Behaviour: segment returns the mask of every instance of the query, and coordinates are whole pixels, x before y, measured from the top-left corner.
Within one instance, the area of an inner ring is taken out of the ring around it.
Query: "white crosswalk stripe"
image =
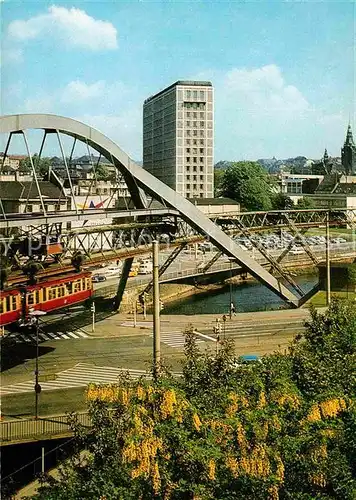
[[[85,338],[89,338],[90,335],[82,331],[77,330],[77,331],[56,332],[56,333],[51,332],[47,332],[41,331],[38,335],[40,342],[44,342],[54,340],[68,340]],[[30,343],[30,342],[35,343],[36,341],[36,333],[21,334],[17,333],[13,333],[7,336],[17,343],[21,343],[25,342]]]
[[[161,342],[162,342],[170,346],[170,347],[184,349],[185,343],[185,335],[180,331],[172,331],[170,332],[161,332],[160,336]],[[200,344],[204,343],[207,339],[203,337],[200,337],[198,333],[196,333],[197,337],[197,343]],[[152,332],[149,336],[153,336]]]
[[[97,366],[85,363],[80,363],[70,369],[58,373],[55,379],[47,382],[39,382],[43,391],[84,387],[91,383],[101,384],[118,382],[120,376],[128,372],[133,379],[137,379],[143,376],[147,378],[151,376],[143,370],[128,369],[109,367]],[[28,381],[6,386],[0,388],[0,395],[15,394],[30,392],[34,391],[34,381]]]

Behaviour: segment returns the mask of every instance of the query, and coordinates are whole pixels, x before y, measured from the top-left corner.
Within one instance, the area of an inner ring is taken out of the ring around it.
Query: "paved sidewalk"
[[[153,320],[152,315],[147,315],[146,321],[141,313],[137,315],[136,327],[134,327],[134,322],[132,314],[116,314],[95,324],[95,332],[90,335],[94,337],[110,337],[140,335],[147,333],[152,330]],[[302,323],[309,318],[309,313],[308,309],[290,309],[286,310],[264,311],[258,312],[238,313],[230,319],[228,313],[227,316],[226,326],[235,324],[244,325],[285,322],[288,321]],[[215,325],[218,318],[221,320],[223,315],[215,314],[189,315],[167,315],[163,314],[161,317],[161,330],[167,332],[183,332],[189,325],[193,326],[195,330],[210,328]],[[90,327],[86,327],[85,331],[90,332]],[[319,310],[324,310],[327,308],[322,308]]]

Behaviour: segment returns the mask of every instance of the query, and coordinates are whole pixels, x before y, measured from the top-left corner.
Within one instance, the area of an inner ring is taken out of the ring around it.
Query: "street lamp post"
[[[229,311],[230,320],[232,317],[232,260],[233,259],[229,258],[230,266],[230,277],[229,290],[230,294]]]
[[[47,314],[45,311],[36,310],[29,313],[29,316],[35,320],[36,330],[36,349],[35,372],[35,384],[34,388],[35,392],[35,419],[38,420],[38,407],[39,395],[41,391],[41,387],[39,383],[39,368],[38,364],[39,360],[39,317]]]

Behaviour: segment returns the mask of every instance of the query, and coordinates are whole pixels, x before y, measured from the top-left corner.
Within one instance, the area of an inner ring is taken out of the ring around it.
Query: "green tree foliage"
[[[218,197],[221,196],[221,186],[224,175],[224,171],[220,169],[214,169],[214,197]]]
[[[112,173],[108,170],[107,166],[104,165],[100,163],[99,164],[95,166],[95,170],[96,178],[98,181],[100,180],[104,181],[113,180],[114,177]]]
[[[276,193],[272,198],[272,205],[274,210],[291,210],[295,209],[295,206],[291,198],[287,195],[283,193]]]
[[[39,157],[36,153],[32,157],[32,161],[37,174],[41,177],[45,177],[47,174],[51,164],[50,159],[45,157],[43,158]],[[30,157],[28,157],[20,161],[20,169],[25,172],[32,173],[32,169]]]
[[[304,197],[299,199],[296,206],[294,207],[297,209],[311,209],[315,208],[315,204],[313,200],[310,198]]]
[[[273,188],[272,178],[258,163],[245,161],[232,163],[225,171],[221,183],[221,195],[234,199],[239,202],[244,209],[249,210],[269,210],[272,208]]]
[[[264,357],[263,362],[255,365],[237,365],[232,342],[223,340],[218,351],[201,352],[191,328],[186,334],[185,359],[182,378],[177,379],[165,372],[157,382],[146,380],[133,381],[124,377],[115,385],[89,386],[86,393],[93,425],[90,431],[73,422],[79,448],[86,449],[85,460],[76,455],[63,469],[59,480],[50,479],[33,499],[72,500],[76,499],[129,500],[173,499],[228,500],[329,499],[354,500],[356,491],[356,426],[355,385],[356,314],[351,303],[336,300],[324,315],[312,310],[305,335],[297,338],[286,355],[278,353]]]

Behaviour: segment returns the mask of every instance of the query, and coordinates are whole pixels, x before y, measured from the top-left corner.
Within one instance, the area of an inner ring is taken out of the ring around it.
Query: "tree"
[[[356,419],[354,379],[356,316],[352,303],[336,300],[323,316],[312,310],[305,335],[296,340],[287,354],[275,354],[264,357],[263,362],[253,366],[235,365],[236,358],[231,340],[222,341],[217,351],[201,352],[192,329],[186,332],[186,344],[182,378],[178,379],[165,370],[156,382],[145,379],[135,381],[124,377],[116,384],[103,386],[89,385],[86,394],[93,426],[90,431],[79,425],[74,416],[71,422],[77,437],[78,448],[86,449],[85,461],[77,454],[70,463],[65,465],[58,480],[50,479],[33,499],[73,500],[78,498],[164,500],[209,499],[230,500],[248,498],[259,500],[286,498],[305,500],[313,498],[353,500],[356,492]],[[331,380],[327,381],[327,371],[331,371]],[[348,367],[345,372],[344,358]]]
[[[234,199],[239,202],[244,209],[249,210],[269,210],[272,208],[273,186],[272,179],[266,171],[256,162],[235,162],[225,170],[221,184],[221,195]]]
[[[220,169],[214,169],[214,197],[219,197],[221,194],[221,186],[224,175],[224,171]]]
[[[307,197],[304,197],[299,199],[296,206],[294,207],[297,209],[311,209],[315,208],[315,204],[313,200],[311,198]]]
[[[32,157],[32,161],[36,172],[40,177],[44,177],[47,175],[51,165],[50,159],[45,157],[43,158],[39,157],[36,153]],[[20,169],[28,173],[32,174],[32,169],[31,162],[29,157],[21,160],[20,163]]]
[[[276,210],[291,210],[295,209],[295,206],[291,198],[287,195],[283,193],[277,193],[272,197],[272,201],[273,209]]]
[[[114,176],[113,175],[109,170],[106,165],[100,164],[100,163],[95,166],[95,170],[96,178],[99,182],[99,180],[105,181],[112,180]]]

